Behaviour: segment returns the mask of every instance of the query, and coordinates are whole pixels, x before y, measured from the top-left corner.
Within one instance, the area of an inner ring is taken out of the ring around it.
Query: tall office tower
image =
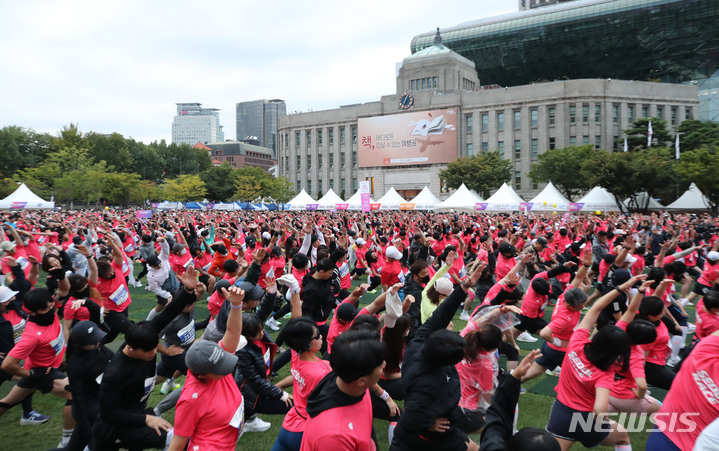
[[[173,120],[172,133],[172,142],[179,144],[184,143],[192,145],[199,143],[211,143],[224,141],[224,133],[220,124],[219,109],[213,108],[202,108],[200,103],[177,103],[177,113]]]
[[[236,139],[239,141],[246,141],[256,143],[260,146],[270,148],[277,151],[277,134],[279,118],[286,115],[286,105],[285,101],[278,99],[267,100],[268,99],[236,103]]]

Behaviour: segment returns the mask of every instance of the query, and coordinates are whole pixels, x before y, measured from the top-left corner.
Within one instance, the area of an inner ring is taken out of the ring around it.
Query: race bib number
[[[349,266],[347,263],[343,263],[339,270],[340,277],[343,278],[347,276],[348,275],[350,271]]]
[[[24,271],[27,267],[28,267],[29,263],[27,259],[24,257],[21,256],[16,259],[17,262]]]
[[[109,296],[109,299],[119,306],[126,302],[129,297],[129,294],[126,287],[121,283],[116,290]]]
[[[195,323],[192,319],[189,324],[183,328],[178,331],[177,334],[181,346],[190,345],[195,339]]]
[[[467,270],[465,266],[463,266],[458,273],[458,275],[460,279],[464,279],[467,275]]]
[[[123,274],[129,271],[129,267],[126,261],[123,260],[122,269]]]
[[[274,267],[270,266],[270,267],[265,276],[265,277],[270,278],[275,277],[275,274]]]
[[[236,410],[229,423],[230,426],[236,428],[241,431],[244,425],[244,404],[243,400],[240,400],[240,405]]]
[[[192,265],[192,259],[188,259],[182,266],[186,269],[191,265]]]
[[[134,246],[132,243],[125,247],[125,252],[132,252],[134,250]]]
[[[148,378],[145,379],[144,384],[144,392],[143,396],[140,401],[143,402],[148,398],[155,385],[155,376]]]
[[[46,241],[46,237],[44,236],[40,236],[37,240],[38,243],[41,244],[45,242]]]
[[[398,275],[399,282],[401,283],[405,283],[405,274],[401,272]]]
[[[14,343],[16,344],[19,342],[22,335],[24,331],[26,325],[26,321],[27,320],[23,319],[21,321],[13,326],[13,335]]]
[[[212,265],[212,262],[211,262],[207,264],[202,267],[203,269],[203,271],[207,272]]]
[[[59,334],[55,339],[50,342],[50,346],[52,347],[54,351],[56,356],[59,356],[62,351],[63,351],[65,343],[63,331],[62,327],[60,327],[59,330]]]

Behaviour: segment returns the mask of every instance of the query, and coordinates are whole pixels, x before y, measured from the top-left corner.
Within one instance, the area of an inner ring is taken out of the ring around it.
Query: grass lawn
[[[19,421],[22,411],[19,405],[0,418],[0,449],[24,451],[43,450],[56,447],[61,437],[62,424],[61,417],[62,400],[50,395],[43,395],[38,392],[33,396],[33,409],[52,417],[46,424],[35,426],[20,426]],[[520,397],[518,427],[545,427],[555,395],[554,388],[558,378],[545,375],[524,385],[529,391]],[[243,434],[236,449],[253,450],[270,450],[282,424],[283,415],[261,415],[261,418],[272,423],[272,427],[266,432]],[[145,319],[148,312],[155,304],[155,296],[143,288],[130,287],[132,302],[130,308],[130,318],[136,321]],[[380,450],[387,450],[389,446],[387,436],[388,422],[375,419],[375,428]],[[644,449],[648,434],[644,432],[630,433],[633,449],[640,450]],[[154,406],[163,398],[157,386],[149,398],[148,406]],[[541,344],[541,338],[536,344],[519,343],[523,356]],[[200,320],[207,315],[206,300],[197,304],[197,316]],[[5,396],[14,384],[9,381],[0,387],[0,397]],[[371,302],[379,293],[374,294],[365,294],[361,301],[362,305]],[[663,401],[665,391],[657,389],[651,389],[653,396]],[[279,380],[289,375],[289,364],[279,371]],[[458,313],[454,321],[456,330],[461,330],[466,322],[458,320]],[[174,416],[174,409],[163,416],[172,423]],[[689,306],[687,310],[693,323],[695,308]],[[117,340],[108,346],[116,350],[121,341]],[[586,449],[577,443],[573,448],[579,450]],[[475,441],[479,442],[479,436],[471,436]],[[551,317],[551,308],[549,308],[546,317]],[[613,447],[600,447],[596,449],[613,449]],[[278,333],[272,333],[273,338]]]

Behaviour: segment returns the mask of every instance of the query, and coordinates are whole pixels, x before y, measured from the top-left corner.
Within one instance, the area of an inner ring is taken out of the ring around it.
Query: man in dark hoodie
[[[372,451],[376,449],[372,437],[372,405],[369,389],[380,380],[385,364],[385,344],[377,340],[376,334],[368,331],[349,331],[337,337],[334,343],[330,363],[333,371],[326,375],[308,397],[307,406],[308,419],[306,423],[300,451],[316,451],[332,449],[341,450],[349,449],[363,451]]]

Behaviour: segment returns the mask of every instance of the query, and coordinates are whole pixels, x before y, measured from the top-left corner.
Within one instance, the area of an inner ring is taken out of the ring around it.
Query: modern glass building
[[[578,0],[470,22],[441,30],[444,45],[474,62],[482,85],[518,86],[543,81],[595,78],[698,84],[700,102],[699,119],[719,121],[719,0]],[[410,50],[414,53],[433,45],[435,31],[414,36]]]
[[[277,99],[267,100],[261,100],[242,102],[236,104],[236,139],[239,141],[245,140],[256,141],[260,146],[272,149],[277,151],[277,134],[279,118],[286,115],[286,104],[284,100]]]

